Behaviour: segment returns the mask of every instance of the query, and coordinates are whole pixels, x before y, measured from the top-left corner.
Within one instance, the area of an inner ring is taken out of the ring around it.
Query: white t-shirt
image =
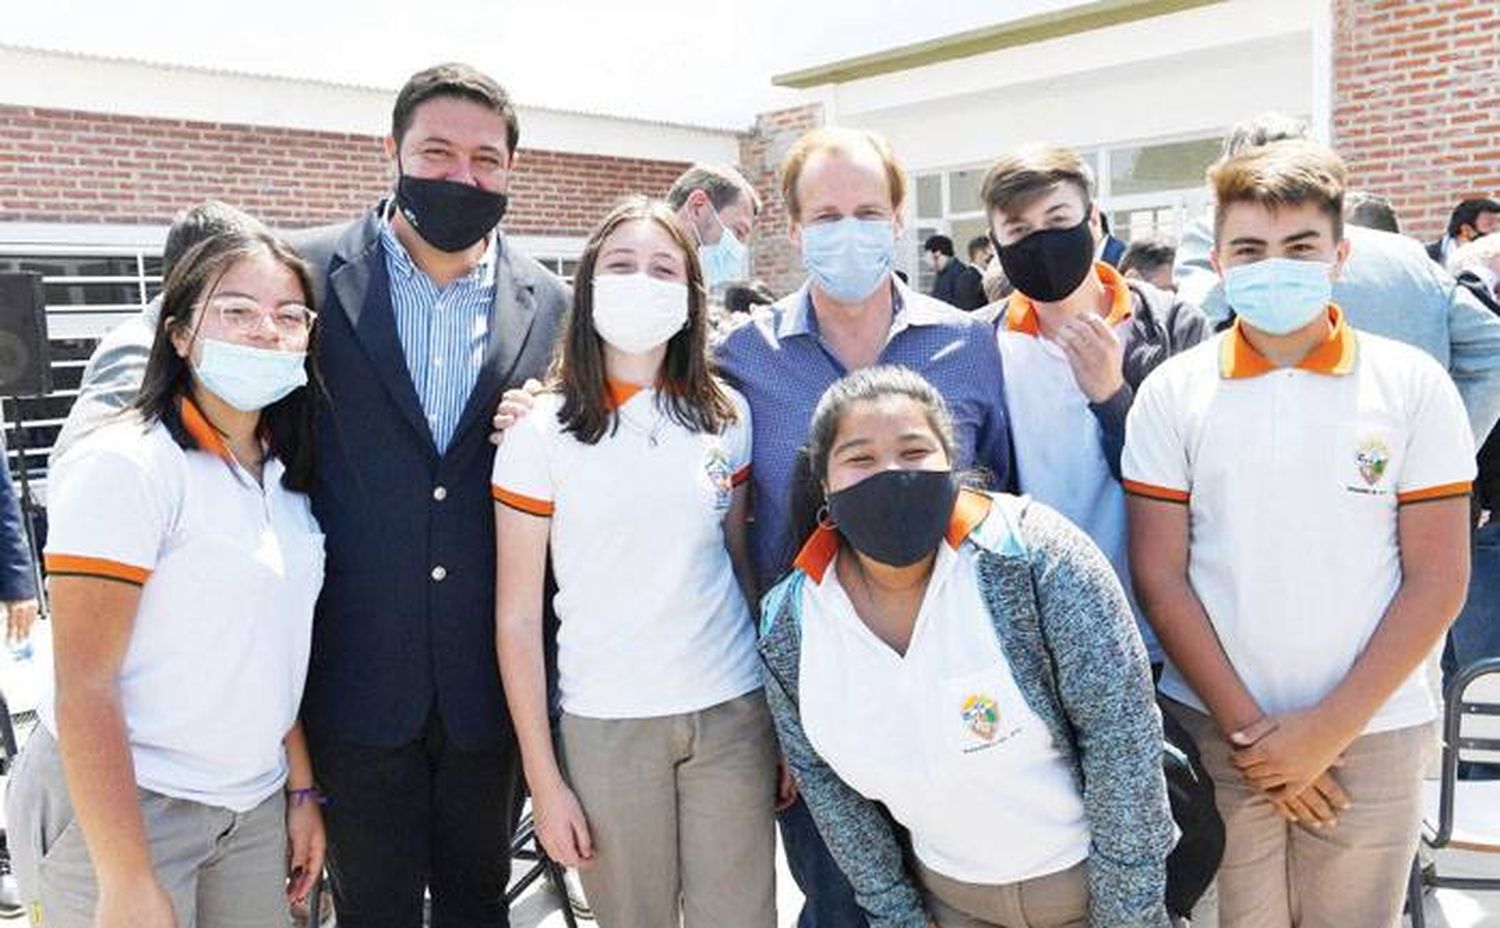
[[[619,429],[589,446],[563,430],[557,418],[562,396],[550,393],[539,397],[532,412],[510,430],[495,457],[492,492],[499,503],[550,519],[550,547],[557,586],[559,686],[563,710],[576,716],[607,719],[653,717],[703,710],[761,687],[753,622],[728,557],[722,525],[733,488],[749,478],[750,430],[749,409],[739,394],[729,391],[739,417],[719,435],[694,433],[657,406],[655,390],[641,389],[619,398]]]
[[[1190,516],[1189,579],[1234,667],[1264,712],[1282,713],[1310,708],[1325,698],[1348,673],[1381,621],[1401,582],[1398,506],[1467,493],[1475,474],[1473,439],[1463,405],[1449,376],[1426,354],[1403,344],[1350,329],[1333,307],[1334,332],[1296,367],[1276,369],[1234,328],[1160,366],[1144,384],[1129,415],[1122,466],[1128,492],[1188,505]],[[1429,722],[1437,713],[1423,666],[1402,684],[1372,719],[1367,734]],[[1203,704],[1169,661],[1160,686],[1168,696],[1202,709]]]
[[[1018,292],[1011,296],[1006,318],[997,333],[1006,379],[1005,397],[1020,491],[1056,510],[1084,531],[1108,558],[1124,588],[1152,662],[1163,659],[1159,643],[1136,602],[1128,562],[1124,491],[1109,466],[1102,443],[1102,430],[1062,348],[1041,334],[1030,301]],[[1112,297],[1112,310],[1105,320],[1123,343],[1131,326],[1132,304],[1129,288],[1113,268],[1100,264],[1095,272]]]
[[[911,834],[914,852],[925,866],[952,879],[979,884],[1004,884],[1060,871],[1088,857],[1090,838],[1083,803],[1067,761],[1057,750],[1045,722],[1028,706],[1013,676],[980,593],[971,542],[954,549],[951,542],[941,545],[905,655],[898,654],[860,620],[836,574],[837,555],[825,566],[811,569],[801,597],[800,720],[811,745],[838,776],[862,796],[882,802]]]
[[[49,534],[45,560],[50,576],[88,576],[141,585],[140,602],[119,676],[120,694],[138,785],[154,792],[238,811],[249,810],[282,786],[287,772],[282,740],[297,718],[308,664],[313,610],[323,577],[324,543],[306,497],[281,486],[282,464],[267,456],[260,485],[231,459],[215,434],[198,438],[206,450],[183,451],[159,422],[146,429],[133,417],[105,426],[80,441],[60,461],[50,477]],[[51,675],[39,711],[47,730],[57,733]],[[193,434],[204,436],[202,422],[191,406],[184,406],[184,422],[198,422]]]

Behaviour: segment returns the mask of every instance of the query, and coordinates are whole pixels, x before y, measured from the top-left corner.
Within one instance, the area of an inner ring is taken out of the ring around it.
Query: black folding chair
[[[1441,774],[1439,781],[1424,783],[1426,812],[1422,842],[1434,850],[1445,848],[1500,855],[1500,780],[1458,779],[1459,762],[1500,765],[1500,657],[1481,660],[1464,668],[1450,681],[1445,698]],[[1500,891],[1500,878],[1441,876],[1435,864],[1424,870],[1419,857],[1413,860],[1408,883],[1408,907],[1413,928],[1426,928],[1423,897],[1427,887],[1480,891]]]

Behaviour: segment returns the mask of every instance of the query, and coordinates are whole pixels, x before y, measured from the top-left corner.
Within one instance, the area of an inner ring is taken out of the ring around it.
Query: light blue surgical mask
[[[204,387],[234,408],[244,412],[256,412],[276,402],[306,384],[305,351],[287,351],[258,348],[204,337],[201,346],[201,358],[194,366],[195,373]]]
[[[747,248],[723,222],[716,209],[710,203],[710,208],[722,231],[718,242],[714,244],[701,244],[697,251],[707,287],[711,288],[746,279],[746,264]]]
[[[1332,296],[1332,265],[1328,263],[1274,257],[1247,264],[1228,267],[1224,274],[1224,290],[1227,304],[1247,325],[1271,335],[1286,335],[1308,325],[1327,309]]]
[[[888,219],[864,219],[845,217],[836,221],[814,223],[802,226],[801,251],[804,266],[819,288],[836,300],[847,303],[859,302],[871,295],[887,278],[891,270],[895,242],[892,222]]]

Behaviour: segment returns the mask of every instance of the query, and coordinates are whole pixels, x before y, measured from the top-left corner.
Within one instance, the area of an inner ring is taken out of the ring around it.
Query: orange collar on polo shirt
[[[621,380],[606,378],[606,403],[608,408],[615,409],[622,407],[645,388],[640,385]]]
[[[203,451],[213,454],[233,466],[235,461],[220,431],[212,425],[196,403],[188,396],[184,395],[180,400],[179,413],[184,430],[189,434]]]
[[[987,493],[964,487],[959,494],[944,538],[950,547],[956,550],[975,528],[983,522],[990,510],[993,500]],[[802,547],[794,563],[794,567],[803,571],[816,583],[821,584],[828,567],[839,551],[841,540],[837,529],[820,523]]]
[[[1134,310],[1130,291],[1124,279],[1115,268],[1103,262],[1096,262],[1094,266],[1095,275],[1110,297],[1110,313],[1105,319],[1106,324],[1112,327],[1130,318]],[[1035,336],[1040,335],[1040,327],[1034,302],[1018,290],[1009,296],[1006,314],[1006,330]]]
[[[1330,303],[1328,313],[1331,329],[1326,338],[1305,355],[1294,367],[1305,371],[1332,376],[1346,375],[1353,370],[1359,352],[1354,330],[1349,326],[1341,309]],[[1220,374],[1227,379],[1239,379],[1260,376],[1278,369],[1275,364],[1255,349],[1243,333],[1241,320],[1236,320],[1220,345]]]

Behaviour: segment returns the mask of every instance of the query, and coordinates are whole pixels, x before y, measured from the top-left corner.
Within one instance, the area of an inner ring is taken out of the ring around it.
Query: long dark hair
[[[651,221],[665,230],[684,256],[688,296],[688,326],[671,337],[658,381],[656,403],[676,422],[697,433],[717,433],[737,418],[734,406],[713,373],[707,350],[707,304],[701,269],[694,246],[667,204],[640,195],[621,200],[589,235],[575,276],[573,307],[565,327],[552,368],[552,383],[564,396],[558,417],[565,430],[587,445],[618,429],[618,416],[608,398],[602,341],[593,324],[593,285],[598,257],[604,241],[620,226],[631,221]]]
[[[821,396],[812,416],[807,444],[798,450],[794,465],[789,504],[789,535],[779,574],[784,574],[818,525],[820,512],[827,503],[826,482],[829,457],[843,416],[853,404],[895,396],[907,397],[917,403],[948,459],[957,468],[953,418],[946,401],[931,383],[910,368],[894,365],[879,365],[855,370],[829,386]]]
[[[197,450],[200,446],[183,423],[179,404],[190,396],[193,382],[190,362],[179,355],[171,339],[178,331],[194,335],[194,311],[213,295],[223,277],[239,260],[265,254],[293,273],[302,288],[304,304],[313,309],[314,291],[310,267],[283,242],[266,232],[245,230],[216,234],[192,247],[174,266],[165,283],[157,329],[138,398],[134,405],[146,423],[162,422],[180,447]],[[299,389],[261,411],[258,430],[285,467],[282,483],[289,490],[305,493],[311,488],[314,464],[314,392],[321,382],[315,364],[319,326],[315,323],[307,345],[306,366],[309,387]]]

